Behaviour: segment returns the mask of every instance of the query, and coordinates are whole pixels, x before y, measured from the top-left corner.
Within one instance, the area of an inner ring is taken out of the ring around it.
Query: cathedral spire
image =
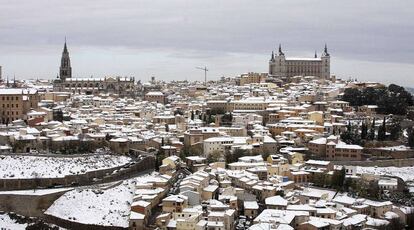
[[[17,86],[15,74],[14,75],[13,84],[13,88],[17,88]]]
[[[60,69],[59,73],[60,77],[61,80],[64,81],[68,78],[71,78],[72,74],[72,70],[70,60],[69,54],[67,46],[66,37],[65,38],[64,48],[62,53]]]
[[[281,44],[279,44],[279,56],[285,55],[284,54],[282,51]]]
[[[65,37],[65,41],[64,46],[63,53],[68,53],[66,39],[66,35]]]
[[[323,56],[329,56],[328,49],[327,48],[327,44],[325,43],[324,51]]]
[[[271,57],[271,61],[275,60],[274,59],[274,51],[272,51]]]
[[[317,53],[315,49],[314,59],[315,58],[317,58]]]

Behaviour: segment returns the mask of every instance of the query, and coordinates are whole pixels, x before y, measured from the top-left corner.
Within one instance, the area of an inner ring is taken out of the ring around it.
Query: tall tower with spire
[[[283,51],[282,52],[282,47],[280,43],[279,45],[277,55],[274,55],[273,51],[272,53],[272,57],[270,61],[269,62],[269,75],[276,76],[281,76],[286,72],[285,61],[285,55]]]
[[[328,79],[330,76],[330,54],[328,52],[327,46],[325,42],[325,45],[324,50],[321,57],[322,64],[321,71],[321,77],[324,79]]]
[[[70,62],[69,52],[68,51],[66,41],[66,37],[65,39],[64,48],[62,53],[60,69],[59,74],[60,72],[60,77],[61,81],[65,81],[67,78],[71,78],[72,76],[72,70]]]

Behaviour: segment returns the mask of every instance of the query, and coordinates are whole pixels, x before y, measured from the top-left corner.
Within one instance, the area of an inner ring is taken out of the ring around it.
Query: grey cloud
[[[32,0],[2,0],[0,4],[3,13],[0,16],[0,50],[5,51],[1,55],[18,52],[33,53],[43,49],[45,53],[53,53],[58,46],[60,51],[64,36],[67,35],[71,49],[92,47],[100,49],[108,49],[120,47],[131,52],[138,52],[142,50],[168,50],[171,57],[204,59],[213,58],[214,55],[231,57],[230,53],[248,53],[267,56],[281,42],[288,55],[312,54],[315,49],[320,53],[325,42],[327,42],[333,56],[348,59],[381,62],[401,62],[411,64],[414,59],[414,46],[412,42],[414,35],[414,17],[412,13],[414,1],[387,1],[383,0],[351,1],[312,1],[306,0],[284,1],[265,0],[261,1],[233,0],[221,1],[217,0],[199,1],[170,0],[166,1],[153,0],[143,1],[130,0],[112,1],[107,0],[101,1],[66,0],[62,1]],[[56,68],[54,62],[50,68]],[[264,67],[267,60],[263,60]]]

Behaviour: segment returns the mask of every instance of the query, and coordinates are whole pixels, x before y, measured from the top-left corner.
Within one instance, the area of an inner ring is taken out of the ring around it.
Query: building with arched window
[[[60,75],[54,82],[54,91],[68,92],[75,93],[95,94],[104,93],[117,94],[122,97],[125,96],[135,96],[137,93],[137,89],[140,89],[140,81],[136,86],[134,77],[102,77],[76,78],[72,78],[72,69],[69,54],[67,47],[66,41],[65,40],[64,48],[62,53],[60,71],[59,70]]]
[[[279,45],[278,55],[274,55],[272,51],[271,58],[269,61],[269,76],[277,77],[286,78],[297,76],[315,76],[324,79],[328,79],[330,76],[330,56],[327,49],[327,46],[325,45],[324,51],[320,57],[317,56],[316,51],[313,58],[287,58],[282,50],[281,45]]]

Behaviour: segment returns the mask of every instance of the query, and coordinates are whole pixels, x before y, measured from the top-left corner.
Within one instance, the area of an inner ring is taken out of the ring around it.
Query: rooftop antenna
[[[205,65],[204,69],[203,67],[196,67],[196,69],[199,69],[204,71],[205,81],[206,82],[204,83],[207,87],[207,71],[209,71]]]

